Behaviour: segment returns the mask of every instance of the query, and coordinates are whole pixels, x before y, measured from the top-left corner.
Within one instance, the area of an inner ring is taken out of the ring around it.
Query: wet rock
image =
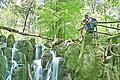
[[[49,62],[50,64],[52,60],[52,54],[50,54],[50,50],[45,50],[42,57],[42,63],[43,69],[47,66],[45,65]]]
[[[3,50],[4,54],[7,58],[9,60],[11,60],[12,54],[12,48],[4,48]]]
[[[14,60],[18,63],[20,63],[20,52],[16,51],[15,51],[13,55],[13,60]]]
[[[20,59],[19,65],[20,64],[26,64],[26,57],[23,53],[19,53]]]
[[[59,67],[58,72],[58,80],[63,80],[64,72],[64,63],[63,65],[64,61],[62,58],[59,63],[59,65],[58,69]]]

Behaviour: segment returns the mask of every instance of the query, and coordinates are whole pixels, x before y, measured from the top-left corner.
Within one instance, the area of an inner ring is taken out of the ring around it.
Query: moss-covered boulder
[[[5,78],[7,66],[7,58],[5,56],[1,55],[0,56],[0,80],[4,80]]]
[[[0,38],[0,42],[4,43],[5,41],[6,43],[6,37],[3,35],[1,35]]]
[[[42,64],[43,68],[45,68],[47,64],[47,62],[51,63],[52,59],[52,54],[50,54],[50,50],[45,50],[43,53],[42,60]]]
[[[34,53],[34,49],[32,45],[29,41],[25,40],[20,40],[22,41],[18,41],[16,45],[16,47],[20,53],[21,52],[24,56],[25,54],[26,60],[29,64],[30,63],[32,62],[33,57]]]
[[[7,47],[8,47],[12,48],[15,42],[15,39],[13,35],[11,33],[7,38]]]
[[[3,55],[3,52],[1,48],[0,49],[0,55]]]
[[[4,55],[8,58],[6,59],[11,60],[12,54],[12,48],[7,48],[9,47],[3,49]]]
[[[32,38],[29,40],[32,44],[33,45],[37,44],[36,43],[34,38]]]
[[[18,73],[18,77],[20,77],[16,80],[29,80],[28,77],[29,79],[28,75],[27,71],[28,73],[27,69],[28,70],[27,66],[25,66],[20,68],[19,67]]]
[[[7,47],[6,41],[6,37],[2,35],[0,37],[0,48],[4,48]]]
[[[76,67],[78,63],[77,61],[80,51],[79,52],[80,48],[78,44],[71,44],[67,51],[66,51],[64,56],[65,60],[65,64],[66,68],[73,70],[72,71],[76,70]]]

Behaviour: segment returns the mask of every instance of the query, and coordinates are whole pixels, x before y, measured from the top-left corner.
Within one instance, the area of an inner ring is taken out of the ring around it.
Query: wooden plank
[[[116,21],[112,22],[97,22],[98,24],[109,23],[120,23],[120,21]]]
[[[104,25],[96,25],[98,26],[108,28],[119,30],[120,30],[120,29],[112,27],[111,27]]]

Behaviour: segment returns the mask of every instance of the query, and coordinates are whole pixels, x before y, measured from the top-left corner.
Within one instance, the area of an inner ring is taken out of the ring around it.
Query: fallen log
[[[18,31],[18,30],[7,27],[3,26],[0,26],[0,29],[6,30],[7,31],[16,33],[21,35],[30,36],[42,38],[42,39],[53,40],[53,39],[45,36],[41,36],[36,34],[31,34]]]

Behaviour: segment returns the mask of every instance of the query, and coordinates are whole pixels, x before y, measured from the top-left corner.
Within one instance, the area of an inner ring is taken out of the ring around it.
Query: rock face
[[[34,49],[32,45],[29,41],[25,40],[20,40],[22,41],[18,41],[16,45],[16,47],[18,50],[18,52],[20,52],[24,55],[26,56],[26,61],[29,63],[31,63],[33,58],[34,52],[33,51]]]
[[[18,74],[19,78],[16,80],[29,80],[28,77],[28,72],[27,74],[28,70],[27,72],[27,66],[23,66],[25,67],[21,67],[18,72]]]
[[[1,35],[0,38],[0,48],[3,49],[6,47],[7,47],[6,38],[5,36]]]
[[[7,58],[3,55],[0,55],[0,80],[4,80],[6,76],[4,75],[6,75],[7,65],[6,66],[7,62]]]
[[[27,72],[27,66],[24,66],[27,64],[25,63],[27,58],[27,62],[29,62],[29,64],[32,60],[32,56],[34,56],[30,54],[33,54],[33,47],[30,47],[33,45],[28,41],[19,41],[17,42],[21,44],[17,44],[17,46],[15,46],[19,49],[15,51],[14,50],[13,61],[12,59],[12,55],[13,51],[12,53],[13,46],[15,42],[15,40],[14,36],[10,34],[7,38],[7,39],[6,41],[6,37],[2,35],[0,37],[0,80],[5,80],[9,78],[10,79],[11,77],[11,80],[28,80],[27,77],[28,79]],[[19,65],[19,69],[18,67]],[[21,53],[22,52],[24,53]]]

